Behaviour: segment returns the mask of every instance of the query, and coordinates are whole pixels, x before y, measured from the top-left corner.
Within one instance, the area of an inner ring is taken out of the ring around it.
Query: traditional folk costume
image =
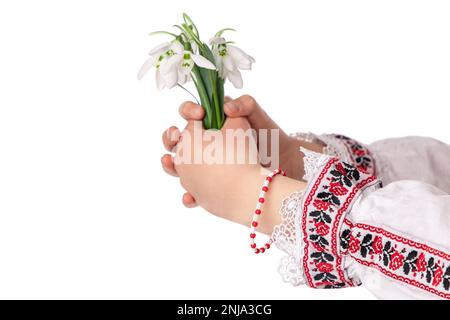
[[[305,284],[313,288],[339,288],[363,285],[377,297],[387,299],[421,299],[450,298],[450,147],[438,141],[426,138],[406,138],[380,141],[368,147],[341,135],[312,136],[326,144],[325,153],[320,154],[301,149],[304,154],[306,190],[292,194],[284,200],[280,212],[283,222],[274,228],[272,237],[277,247],[286,252],[287,256],[282,259],[279,270],[284,280],[295,285]],[[296,135],[300,138],[311,140],[311,135]]]

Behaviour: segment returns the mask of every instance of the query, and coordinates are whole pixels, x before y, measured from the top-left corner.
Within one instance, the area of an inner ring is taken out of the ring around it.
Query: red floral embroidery
[[[329,209],[330,203],[325,201],[323,201],[319,199],[315,199],[313,205],[316,209],[325,211]]]
[[[330,227],[324,223],[323,222],[319,222],[315,224],[317,234],[324,236],[328,234],[330,230]]]
[[[389,268],[393,270],[396,270],[403,266],[404,256],[398,252],[394,252],[391,256],[390,259]]]
[[[339,164],[336,164],[336,170],[340,172],[342,175],[346,175],[347,173],[344,168],[342,164],[341,163],[337,163]]]
[[[329,273],[332,271],[333,271],[334,268],[332,264],[323,262],[321,262],[317,264],[317,267],[320,272]]]
[[[303,239],[305,243],[303,261],[303,268],[307,284],[315,288],[339,288],[359,285],[360,281],[356,279],[350,279],[343,269],[339,246],[341,242],[339,234],[341,224],[352,203],[361,191],[369,186],[378,184],[380,182],[373,176],[360,174],[356,168],[335,158],[328,161],[317,177],[305,199],[302,211],[302,223]],[[352,246],[354,250],[358,250],[358,240],[354,239]]]
[[[363,173],[367,173],[367,168],[366,168],[363,166],[357,166],[357,169]]]
[[[421,253],[418,258],[416,262],[416,267],[418,272],[422,272],[426,270],[427,264],[424,253]]]
[[[422,243],[417,242],[399,235],[374,226],[363,224],[352,224],[350,220],[345,220],[344,225],[346,226],[341,234],[341,249],[344,252],[349,252],[353,259],[362,265],[376,269],[387,276],[401,282],[421,289],[444,298],[450,299],[450,253],[436,249]],[[359,245],[359,250],[354,252],[349,248],[352,246],[357,247],[355,238],[361,241]],[[348,243],[348,251],[345,251]]]
[[[325,247],[321,246],[318,244],[314,242],[312,242],[311,245],[313,246],[316,251],[321,252],[325,251]]]
[[[375,162],[373,157],[369,149],[355,140],[349,138],[343,135],[329,135],[344,145],[351,159],[351,164],[355,166],[359,170],[363,173],[374,175],[376,174]]]
[[[330,192],[337,196],[342,196],[348,193],[348,189],[347,189],[341,185],[341,184],[337,182],[337,183],[332,182],[331,184],[330,182]]]
[[[378,236],[377,235],[374,239],[372,246],[374,255],[375,254],[379,254],[382,253],[383,249],[383,247],[382,238]]]
[[[352,236],[351,237],[349,242],[349,246],[348,249],[351,253],[355,253],[355,252],[359,251],[360,247],[360,241],[356,238]]]
[[[432,284],[434,286],[438,286],[441,282],[443,278],[443,271],[441,267],[440,266],[436,266],[438,267],[434,270],[434,274]]]

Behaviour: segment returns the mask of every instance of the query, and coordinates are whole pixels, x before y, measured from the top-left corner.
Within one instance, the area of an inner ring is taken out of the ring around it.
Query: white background
[[[363,288],[336,290],[315,290],[293,287],[282,282],[276,271],[281,254],[275,250],[264,256],[254,256],[248,248],[247,229],[207,215],[202,209],[187,210],[181,205],[182,190],[177,180],[163,174],[160,165],[162,130],[173,124],[184,125],[177,113],[178,105],[190,97],[180,90],[157,92],[152,75],[139,83],[136,73],[152,47],[166,40],[164,36],[148,37],[148,32],[169,27],[181,21],[181,13],[186,11],[193,17],[205,41],[221,27],[235,27],[239,33],[228,35],[257,60],[253,71],[244,73],[244,90],[238,91],[227,87],[228,94],[235,96],[245,93],[254,95],[271,116],[287,131],[340,132],[368,143],[381,138],[406,135],[426,135],[450,142],[447,111],[450,105],[450,3],[446,1],[213,1],[17,1],[0,2],[0,298],[322,298],[329,299],[374,298]]]

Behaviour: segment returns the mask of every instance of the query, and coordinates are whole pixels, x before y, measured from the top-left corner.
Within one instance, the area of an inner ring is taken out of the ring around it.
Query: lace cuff
[[[300,221],[301,206],[303,195],[303,191],[293,193],[284,199],[280,209],[281,221],[282,221],[280,225],[275,226],[272,235],[273,243],[281,250],[288,254],[284,257],[280,261],[279,272],[284,280],[282,281],[288,282],[295,286],[297,286],[305,283],[303,275],[301,253],[303,250],[303,242],[299,223]]]
[[[281,216],[281,224],[274,227],[272,235],[273,243],[281,250],[288,254],[281,259],[280,265],[278,270],[282,277],[283,281],[290,283],[295,286],[305,284],[302,264],[303,265],[302,257],[304,249],[303,234],[301,230],[301,219],[304,191],[298,191],[291,194],[283,200],[279,213]],[[313,179],[314,175],[326,162],[330,157],[326,155],[313,152],[301,147],[300,150],[304,154],[305,180],[310,181]]]

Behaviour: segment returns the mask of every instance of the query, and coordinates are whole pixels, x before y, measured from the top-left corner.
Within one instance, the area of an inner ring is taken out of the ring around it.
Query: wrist
[[[280,162],[282,169],[286,170],[289,177],[294,179],[301,180],[303,179],[304,173],[303,155],[300,151],[300,147],[310,150],[317,153],[323,153],[323,149],[326,145],[320,142],[310,142],[298,139],[293,137],[289,137],[286,149],[285,147],[280,154]]]
[[[242,224],[246,226],[250,226],[261,189],[267,176],[271,171],[256,165],[255,167],[248,171],[243,175],[238,183],[238,195],[233,203],[232,210],[233,214],[230,220]],[[296,191],[303,190],[306,184],[304,182],[279,175],[274,177],[268,189],[262,209],[263,214],[259,217],[259,221],[257,231],[262,233],[269,234],[272,232],[274,226],[280,223],[280,217],[279,212],[283,199]]]

